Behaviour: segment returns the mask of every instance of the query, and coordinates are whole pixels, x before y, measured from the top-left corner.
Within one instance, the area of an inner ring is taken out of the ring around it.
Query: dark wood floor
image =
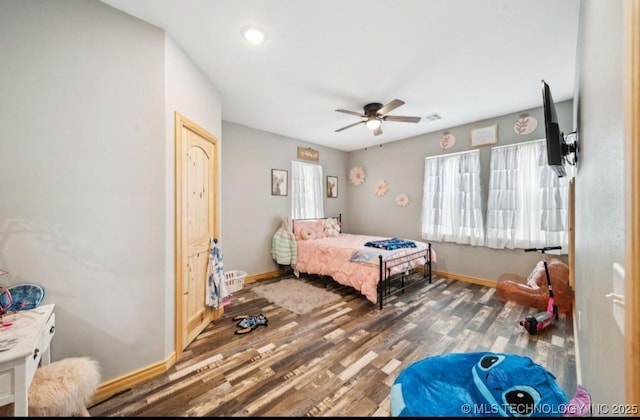
[[[166,373],[89,408],[92,416],[390,416],[389,395],[391,385],[401,370],[413,362],[428,356],[454,352],[495,351],[528,356],[552,372],[569,397],[573,396],[576,386],[574,342],[571,316],[559,321],[537,335],[531,336],[517,324],[521,318],[538,311],[498,299],[494,294],[495,289],[459,281],[434,277],[431,286],[425,281],[390,299],[382,310],[354,291],[329,280],[327,288],[343,295],[342,299],[309,314],[298,315],[257,296],[251,288],[268,280],[249,284],[234,296],[223,317],[209,325],[186,350],[180,361]],[[235,335],[236,322],[231,319],[238,314],[265,314],[269,320],[268,327],[260,327],[246,335]],[[323,282],[315,277],[301,280],[323,288]]]

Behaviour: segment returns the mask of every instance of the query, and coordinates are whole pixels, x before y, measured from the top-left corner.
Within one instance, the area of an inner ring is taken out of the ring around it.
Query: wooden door
[[[176,289],[176,353],[178,358],[183,351],[212,320],[222,315],[222,308],[214,310],[205,306],[206,279],[210,245],[210,238],[217,237],[217,154],[217,139],[185,117],[176,112],[175,116],[176,132]]]
[[[626,198],[625,221],[626,232],[625,283],[625,337],[626,403],[630,406],[640,404],[640,162],[640,121],[638,117],[640,113],[640,0],[625,0],[624,25],[625,30],[624,43],[624,84],[625,138],[626,136],[625,153]]]

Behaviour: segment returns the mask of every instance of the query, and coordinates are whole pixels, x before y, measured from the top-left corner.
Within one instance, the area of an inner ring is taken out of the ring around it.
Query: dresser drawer
[[[45,364],[50,363],[50,358],[48,350],[55,331],[55,313],[52,313],[41,331],[35,347],[31,356],[28,357],[26,363],[27,376],[30,384],[32,378],[35,371],[39,366],[41,361]]]
[[[41,334],[39,345],[40,351],[42,352],[46,351],[49,347],[51,341],[55,333],[55,313],[52,313],[49,318]]]

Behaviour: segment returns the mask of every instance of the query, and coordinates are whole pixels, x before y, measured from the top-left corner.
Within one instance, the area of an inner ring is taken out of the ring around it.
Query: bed
[[[385,299],[394,294],[402,292],[417,280],[428,279],[430,284],[432,280],[431,264],[435,262],[436,256],[430,243],[397,238],[345,233],[340,233],[341,215],[336,218],[306,219],[293,220],[293,232],[296,238],[297,260],[295,268],[299,273],[331,278],[339,284],[352,287],[382,309]]]

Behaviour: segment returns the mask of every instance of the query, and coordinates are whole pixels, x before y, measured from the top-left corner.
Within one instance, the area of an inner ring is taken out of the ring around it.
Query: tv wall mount
[[[562,153],[565,160],[569,165],[573,166],[577,165],[579,153],[578,142],[578,131],[573,132],[569,133],[565,136],[563,134],[562,149]],[[571,159],[568,158],[569,155],[573,155]]]

